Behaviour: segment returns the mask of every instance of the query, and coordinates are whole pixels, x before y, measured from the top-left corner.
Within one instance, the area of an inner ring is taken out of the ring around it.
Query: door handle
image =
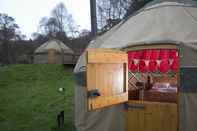
[[[96,89],[88,91],[87,96],[88,94],[88,98],[95,98],[99,96],[101,96],[101,95],[98,89]]]

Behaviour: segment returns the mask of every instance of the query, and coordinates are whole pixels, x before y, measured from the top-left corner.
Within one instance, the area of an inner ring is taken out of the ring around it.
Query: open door
[[[87,52],[87,94],[88,110],[92,110],[101,108],[128,101],[128,58],[127,53],[121,51],[104,49],[89,49]]]

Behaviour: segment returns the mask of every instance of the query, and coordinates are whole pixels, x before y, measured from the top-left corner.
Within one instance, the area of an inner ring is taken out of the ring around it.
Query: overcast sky
[[[32,33],[37,31],[37,29],[40,19],[45,16],[49,16],[51,11],[59,2],[63,2],[67,8],[68,12],[72,15],[77,25],[80,25],[80,29],[89,29],[90,31],[90,17],[89,0],[0,0],[0,13],[7,13],[8,15],[13,17],[18,25],[20,26],[22,33],[28,36],[28,38],[30,37]]]

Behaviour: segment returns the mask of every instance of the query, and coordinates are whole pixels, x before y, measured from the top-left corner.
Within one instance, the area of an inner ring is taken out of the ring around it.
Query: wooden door
[[[92,49],[87,51],[87,84],[88,110],[92,110],[101,108],[128,101],[128,63],[128,57],[126,53],[121,51],[112,50],[100,49]]]
[[[177,104],[173,103],[168,103],[150,102],[131,102],[129,107],[125,114],[126,122],[126,131],[177,131],[178,127],[177,122]]]
[[[54,49],[50,49],[49,51],[48,49],[48,63],[51,64],[55,64],[56,62],[56,51]]]
[[[137,103],[129,103],[128,109],[125,112],[125,116],[126,120],[125,121],[126,124],[125,129],[126,127],[125,131],[144,131],[144,110],[145,112],[144,104],[136,102]]]

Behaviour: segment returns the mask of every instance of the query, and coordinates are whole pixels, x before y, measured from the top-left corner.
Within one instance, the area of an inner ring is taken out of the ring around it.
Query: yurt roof
[[[96,47],[105,48],[120,48],[132,45],[140,44],[144,44],[171,41],[178,43],[192,43],[197,42],[197,2],[189,0],[156,0],[151,2],[144,7],[126,20],[125,20],[113,28],[102,36],[100,37],[105,37],[105,40],[100,41],[98,37],[94,43]]]
[[[35,53],[44,53],[51,49],[57,50],[56,51],[61,53],[63,51],[65,53],[71,53],[71,54],[75,52],[71,51],[73,50],[68,47],[62,42],[56,39],[51,39],[53,40],[50,40],[46,42],[39,47],[35,50]]]
[[[88,48],[122,48],[134,45],[161,43],[169,42],[178,44],[182,43],[193,48],[197,49],[197,3],[196,1],[188,0],[156,0],[151,2],[128,18],[124,20],[120,23],[104,34],[98,37],[94,40],[90,42]],[[75,72],[77,72],[85,63],[85,59],[84,54],[79,58],[77,65],[76,63]]]

